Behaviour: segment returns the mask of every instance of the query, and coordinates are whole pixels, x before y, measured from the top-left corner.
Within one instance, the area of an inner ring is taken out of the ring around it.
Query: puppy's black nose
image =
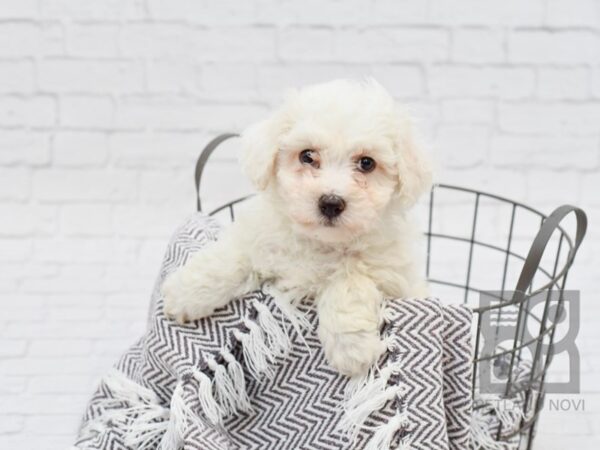
[[[346,204],[343,198],[337,195],[330,194],[328,195],[322,195],[319,200],[318,204],[320,210],[323,215],[329,219],[332,219],[340,215],[344,211]]]

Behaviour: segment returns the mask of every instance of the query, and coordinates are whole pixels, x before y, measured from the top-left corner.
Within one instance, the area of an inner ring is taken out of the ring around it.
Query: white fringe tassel
[[[271,363],[275,362],[275,357],[265,342],[265,336],[261,328],[254,322],[250,320],[243,321],[249,330],[248,333],[242,333],[237,330],[233,332],[235,337],[242,343],[242,350],[246,366],[255,379],[260,379],[263,374],[270,378],[273,376],[273,370],[271,367]]]
[[[224,413],[222,408],[216,400],[213,394],[213,382],[206,374],[199,370],[193,370],[192,374],[199,384],[198,391],[198,397],[201,408],[209,422],[213,424],[219,424],[223,417]]]
[[[100,416],[86,424],[82,434],[91,433],[101,433],[105,431],[111,426],[122,430],[124,443],[128,448],[144,449],[156,449],[159,442],[161,450],[179,450],[185,431],[187,417],[193,417],[192,413],[185,405],[181,397],[182,393],[182,385],[178,384],[172,398],[170,408],[161,405],[158,398],[154,392],[134,382],[120,371],[114,369],[103,378],[103,383],[111,392],[112,398],[99,400],[95,405],[103,412]],[[123,409],[123,403],[129,405]]]
[[[514,448],[514,444],[507,442],[501,442],[496,439],[498,422],[504,430],[512,430],[518,426],[518,422],[523,418],[523,413],[521,407],[508,399],[504,399],[498,396],[494,396],[489,398],[479,400],[486,403],[487,408],[481,408],[473,411],[471,422],[471,435],[474,448],[484,448],[487,450],[508,450]]]
[[[286,329],[285,325],[284,318],[288,320],[290,324],[311,354],[312,353],[303,335],[303,330],[310,328],[311,325],[305,314],[300,311],[294,304],[294,300],[288,293],[282,292],[269,283],[265,283],[261,288],[263,292],[273,298],[277,307],[282,313],[282,328]]]
[[[354,440],[358,433],[363,426],[368,417],[374,412],[381,409],[390,401],[397,397],[403,396],[406,390],[405,386],[400,384],[396,385],[388,386],[388,382],[391,375],[398,370],[398,363],[392,363],[379,371],[379,376],[375,376],[377,371],[373,369],[361,387],[351,386],[352,394],[346,399],[344,407],[345,413],[340,423],[339,427],[349,433]]]
[[[267,306],[257,301],[254,301],[254,306],[258,315],[257,317],[259,326],[265,334],[268,346],[272,351],[275,356],[284,357],[287,353],[291,345],[290,338],[283,325],[278,323]]]
[[[398,414],[390,419],[387,423],[379,427],[377,427],[373,436],[364,448],[364,450],[388,450],[391,448],[392,442],[395,436],[403,427],[407,425],[408,420],[405,414]],[[398,450],[410,450],[410,444],[407,442],[401,442],[399,446],[394,448]]]
[[[228,415],[236,411],[238,404],[237,398],[238,392],[235,387],[226,367],[216,362],[214,358],[208,356],[207,361],[209,369],[213,372],[212,388],[215,394],[216,400],[221,407],[225,415]]]
[[[243,369],[241,365],[230,352],[227,348],[223,348],[220,352],[227,364],[227,368],[228,374],[236,391],[237,406],[242,410],[247,412],[252,411],[252,406],[247,395],[245,379]]]
[[[160,450],[179,450],[183,444],[183,439],[188,428],[188,422],[197,420],[189,407],[185,402],[183,396],[183,384],[179,381],[173,393],[170,405],[170,415],[168,425],[161,441]]]

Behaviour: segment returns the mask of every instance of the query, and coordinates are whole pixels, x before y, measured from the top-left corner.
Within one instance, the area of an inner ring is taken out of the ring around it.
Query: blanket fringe
[[[236,392],[235,398],[237,406],[243,411],[249,412],[253,410],[246,390],[246,384],[242,365],[237,360],[227,348],[222,348],[220,352],[227,365],[227,369],[228,375]]]
[[[183,385],[181,381],[177,384],[171,399],[169,420],[161,441],[160,446],[160,450],[179,450],[183,444],[183,440],[188,428],[189,424],[197,420],[189,407],[184,400],[183,395]]]
[[[407,386],[393,376],[401,374],[402,363],[396,354],[395,348],[394,335],[383,336],[383,341],[390,353],[384,368],[373,367],[365,377],[352,379],[346,388],[344,406],[344,414],[339,425],[340,430],[349,434],[354,443],[362,429],[366,428],[365,423],[372,414],[383,409],[388,402],[396,401],[396,414],[380,427],[375,428],[371,437],[364,450],[381,450],[388,449],[399,432],[408,427],[408,418],[402,409],[401,402],[406,392]],[[408,434],[401,441],[396,448],[403,450],[410,449]],[[392,319],[385,305],[382,309],[381,322],[385,323]]]
[[[178,450],[181,446],[189,424],[199,419],[184,401],[184,385],[180,379],[174,390],[169,407],[161,405],[158,397],[153,391],[134,382],[121,372],[114,370],[102,380],[111,393],[111,398],[100,400],[98,406],[102,412],[100,416],[86,424],[83,433],[99,434],[107,430],[110,424],[117,424],[123,431],[124,444],[128,447],[142,450],[159,448],[163,450]],[[296,330],[302,339],[302,328],[308,327],[309,323],[300,311],[286,300],[275,300],[275,304],[282,313],[280,322],[268,307],[257,300],[251,301],[257,316],[252,320],[245,318],[244,323],[248,331],[244,333],[238,330],[233,331],[234,338],[240,342],[244,361],[249,372],[257,380],[264,376],[271,378],[274,373],[273,366],[279,358],[287,355],[291,346],[290,329]],[[208,370],[193,369],[191,375],[197,382],[197,394],[201,410],[207,421],[218,426],[225,417],[239,411],[252,411],[252,406],[247,394],[244,368],[227,347],[219,349],[223,363],[217,362],[215,355],[204,355]]]
[[[403,384],[388,385],[391,375],[398,370],[398,362],[387,366],[378,372],[378,377],[375,370],[372,370],[365,382],[346,400],[344,405],[345,413],[340,423],[340,427],[348,432],[355,438],[367,419],[372,413],[381,409],[390,401],[403,395],[406,388]]]
[[[232,330],[233,337],[240,343],[244,362],[252,377],[258,380],[263,376],[270,378],[274,376],[273,366],[279,357],[285,357],[291,348],[290,325],[300,333],[303,327],[309,325],[298,309],[284,301],[274,301],[282,313],[280,324],[268,307],[256,299],[250,302],[256,314],[255,319],[244,318],[243,322],[248,331]],[[198,398],[205,417],[211,423],[218,426],[225,417],[237,411],[251,411],[252,407],[246,391],[246,385],[243,366],[233,355],[228,347],[224,346],[219,351],[225,364],[218,363],[215,355],[202,355],[212,376],[205,370],[194,369],[191,374],[198,383]],[[285,319],[289,321],[287,325]]]
[[[474,448],[484,448],[487,450],[507,450],[513,447],[513,443],[497,441],[496,437],[498,424],[505,430],[510,430],[515,428],[524,416],[521,408],[509,399],[502,398],[499,396],[493,396],[488,398],[480,398],[479,401],[485,403],[485,407],[473,410],[471,424],[471,436]]]
[[[111,398],[100,399],[96,405],[101,412],[99,416],[86,423],[81,431],[82,435],[102,434],[111,425],[117,424],[124,432],[123,436],[124,444],[128,447],[142,450],[147,449],[155,449],[160,441],[162,450],[178,450],[178,445],[165,445],[165,435],[174,420],[172,416],[172,410],[162,405],[154,392],[134,382],[120,371],[113,369],[102,379],[103,384],[111,391]],[[128,406],[123,408],[123,402]]]
[[[222,408],[216,400],[213,394],[213,381],[203,372],[195,369],[192,372],[193,377],[199,382],[198,391],[198,397],[201,408],[209,422],[215,424],[219,424],[223,417],[224,413]]]
[[[392,448],[393,441],[397,434],[402,428],[407,426],[408,420],[405,414],[398,414],[390,419],[388,422],[381,426],[376,428],[374,434],[365,447],[364,450],[388,450]],[[398,450],[410,450],[411,448],[409,443],[402,439],[398,446],[393,447]]]

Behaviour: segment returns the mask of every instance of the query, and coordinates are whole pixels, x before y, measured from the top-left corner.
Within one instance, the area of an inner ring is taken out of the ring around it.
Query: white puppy
[[[249,128],[242,136],[244,168],[259,191],[246,215],[240,215],[219,240],[196,254],[183,267],[167,278],[162,288],[165,301],[164,312],[179,322],[204,318],[234,298],[260,287],[262,282],[269,281],[292,298],[314,298],[318,312],[320,337],[329,363],[340,372],[350,376],[364,373],[378,358],[384,349],[378,333],[382,299],[425,295],[426,286],[417,269],[418,261],[411,251],[417,236],[405,213],[430,184],[430,169],[414,136],[409,118],[398,109],[390,95],[375,81],[359,82],[340,80],[308,87],[292,93],[281,108],[268,119]]]

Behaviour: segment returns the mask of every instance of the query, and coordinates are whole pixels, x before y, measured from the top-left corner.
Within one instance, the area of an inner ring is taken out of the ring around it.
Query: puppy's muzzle
[[[330,194],[328,195],[322,195],[319,199],[318,205],[321,212],[323,216],[330,220],[340,215],[344,210],[346,206],[346,203],[343,198],[337,195]]]

